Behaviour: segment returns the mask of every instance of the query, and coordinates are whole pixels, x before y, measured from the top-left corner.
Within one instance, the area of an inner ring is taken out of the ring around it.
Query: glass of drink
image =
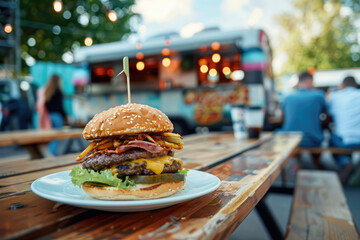
[[[248,138],[253,139],[259,138],[263,127],[264,119],[264,110],[262,107],[258,107],[250,106],[252,107],[247,107],[244,112],[245,127],[246,127],[248,135]]]
[[[231,117],[233,125],[233,129],[234,133],[236,139],[244,139],[247,137],[244,120],[244,114],[245,106],[243,105],[233,105],[231,108]]]

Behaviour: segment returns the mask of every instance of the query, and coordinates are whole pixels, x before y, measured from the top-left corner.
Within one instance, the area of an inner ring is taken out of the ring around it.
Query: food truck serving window
[[[114,69],[110,67],[95,67],[91,68],[91,77],[92,83],[110,84],[111,83],[111,79],[114,75]]]

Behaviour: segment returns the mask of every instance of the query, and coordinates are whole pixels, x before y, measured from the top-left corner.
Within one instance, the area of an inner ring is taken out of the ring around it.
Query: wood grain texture
[[[230,158],[237,155],[242,152],[258,145],[263,142],[268,140],[271,138],[271,134],[269,133],[262,134],[261,139],[250,139],[236,140],[232,132],[228,133],[214,133],[199,135],[194,135],[184,138],[184,148],[181,150],[176,152],[175,156],[181,158],[186,166],[186,168],[204,170],[214,164]]]
[[[357,230],[350,211],[347,205],[340,181],[336,173],[327,171],[302,170],[298,172],[295,192],[290,220],[287,231],[286,239],[296,240],[317,239],[360,239],[360,236]]]
[[[184,138],[184,149],[176,152],[176,157],[183,159],[185,168],[198,169],[204,169],[213,164],[236,155],[252,147],[256,146],[260,142],[268,140],[272,134],[265,134],[258,140],[250,140],[236,141],[234,138],[232,133],[211,133],[213,134],[199,135],[193,135]],[[8,177],[31,172],[36,171],[41,171],[47,169],[75,164],[75,160],[78,154],[70,154],[62,156],[45,158],[31,161],[27,160],[15,161],[12,163],[8,161],[0,161],[0,178]]]
[[[151,239],[157,239],[162,236],[172,238],[192,237],[197,238],[208,237],[222,239],[230,234],[254,207],[266,192],[279,173],[287,158],[295,148],[300,140],[300,136],[293,136],[281,137],[277,136],[272,140],[262,144],[260,148],[244,153],[209,170],[213,174],[217,175],[223,181],[221,187],[213,193],[187,202],[163,209],[137,213],[109,213],[82,209],[65,205],[61,205],[38,197],[29,190],[30,183],[39,177],[55,172],[70,169],[73,165],[52,168],[0,179],[0,218],[2,222],[0,226],[0,238],[24,238],[28,239],[37,237],[64,238],[123,238],[132,239],[136,238]],[[194,148],[201,149],[192,151],[195,158],[184,159],[184,166],[190,165],[192,160],[197,161],[198,154],[203,151],[204,146],[214,146],[208,143],[214,142],[215,147],[222,138],[229,143],[234,142],[233,136],[226,134],[217,134],[204,136],[194,136],[185,141]],[[17,210],[10,210],[11,204],[19,202],[25,206]],[[207,162],[200,159],[196,167],[209,166]],[[222,159],[222,155],[213,158],[209,155],[210,162]],[[234,146],[233,151],[239,151]],[[245,146],[240,144],[240,148]],[[229,149],[225,149],[227,154]],[[176,155],[181,155],[179,151]]]
[[[279,174],[284,164],[300,141],[300,136],[284,137],[276,136],[273,140],[264,144],[258,149],[251,150],[208,171],[223,180],[221,186],[214,192],[193,200],[167,208],[153,211],[134,213],[102,213],[92,218],[86,219],[61,230],[46,236],[46,238],[83,239],[111,238],[116,239],[226,239],[238,225],[250,212],[264,195]]]
[[[7,132],[0,134],[0,146],[8,146],[17,144],[20,145],[27,145],[36,144],[47,143],[53,140],[65,139],[74,138],[82,138],[82,129],[67,129],[62,129],[40,130],[27,130]]]
[[[3,198],[15,195],[23,194],[23,193],[31,191],[30,188],[31,183],[39,177],[58,172],[72,169],[77,164],[68,166],[62,167],[53,168],[37,172],[33,172],[5,178],[0,179],[0,199]]]
[[[14,161],[13,163],[0,161],[0,179],[6,177],[13,176],[26,173],[48,169],[56,167],[60,167],[68,165],[72,165],[76,163],[75,160],[78,154],[70,154],[58,157],[53,157],[37,160],[28,160]]]
[[[0,217],[1,221],[0,226],[0,239],[24,237],[26,239],[32,239],[36,236],[48,231],[47,229],[55,229],[74,220],[78,215],[86,212],[86,210],[56,203],[57,202],[47,201],[41,198],[29,191],[23,194],[0,199]],[[16,203],[21,203],[25,207],[14,210],[11,210],[10,206]]]

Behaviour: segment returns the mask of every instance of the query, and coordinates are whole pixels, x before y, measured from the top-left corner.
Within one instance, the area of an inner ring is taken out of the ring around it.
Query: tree
[[[286,52],[288,59],[282,70],[283,73],[288,73],[301,71],[313,67],[319,70],[345,68],[349,68],[359,66],[360,62],[360,47],[357,35],[360,31],[356,28],[355,21],[359,20],[360,4],[359,0],[330,0],[326,1],[322,0],[293,0],[293,4],[294,10],[289,13],[278,16],[277,20],[285,32],[282,38],[282,47],[278,50]]]
[[[84,41],[86,37],[91,37],[94,44],[121,40],[128,35],[131,31],[129,23],[130,18],[137,15],[131,11],[131,7],[134,3],[134,0],[128,0],[124,1],[116,0],[79,0],[75,1],[67,0],[62,1],[63,7],[61,12],[55,12],[53,6],[53,0],[21,0],[20,4],[21,12],[21,46],[23,59],[31,58],[46,61],[64,61],[63,54],[68,54],[75,49],[84,45]],[[118,18],[115,22],[110,21],[106,13],[112,10],[117,14]]]

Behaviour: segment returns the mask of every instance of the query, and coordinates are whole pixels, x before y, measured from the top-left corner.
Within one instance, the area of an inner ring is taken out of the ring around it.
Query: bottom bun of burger
[[[140,200],[160,198],[169,196],[174,194],[184,186],[185,181],[173,181],[171,182],[164,182],[152,184],[136,184],[136,186],[132,188],[126,189],[122,189],[115,187],[107,186],[94,183],[87,182],[82,184],[83,190],[89,195],[94,198],[104,200]]]

